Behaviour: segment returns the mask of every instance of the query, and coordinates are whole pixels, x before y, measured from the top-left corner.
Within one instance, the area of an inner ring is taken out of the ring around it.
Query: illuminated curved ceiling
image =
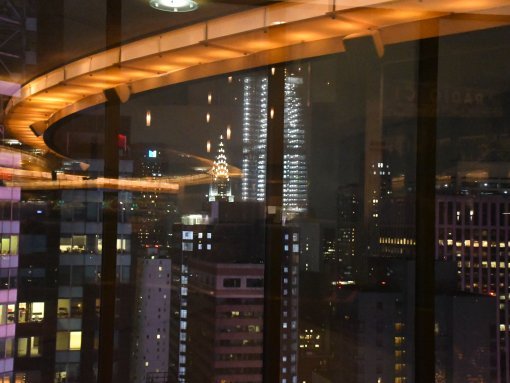
[[[127,101],[130,95],[181,82],[287,61],[340,52],[344,50],[343,39],[372,34],[381,54],[384,45],[440,35],[446,35],[510,24],[510,6],[508,0],[336,0],[334,6],[327,0],[296,0],[250,10],[206,21],[176,30],[142,39],[74,61],[37,78],[22,87],[19,94],[10,100],[5,111],[4,123],[11,135],[28,145],[44,150],[50,150],[44,141],[43,134],[54,123],[67,116],[106,101],[105,90],[114,89],[122,101]]]

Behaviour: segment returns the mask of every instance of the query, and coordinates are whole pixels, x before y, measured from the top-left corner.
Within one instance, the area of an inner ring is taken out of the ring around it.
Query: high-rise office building
[[[22,222],[20,229],[17,305],[13,313],[17,323],[14,362],[15,379],[21,382],[88,382],[96,379],[97,371],[98,323],[100,303],[100,281],[103,246],[102,229],[103,189],[69,189],[65,190],[40,190],[22,192],[20,214]],[[125,220],[126,215],[121,213],[119,217],[116,244],[117,277],[117,291],[123,298],[118,301],[117,311],[116,330],[127,336],[119,336],[117,362],[122,365],[129,356],[130,342],[131,294],[128,286],[131,276],[131,227]],[[90,160],[87,175],[98,175],[102,168],[101,161]],[[82,171],[77,162],[65,161],[63,167],[70,172],[77,173]],[[120,161],[121,174],[132,173],[132,167],[129,161]],[[129,370],[122,367],[115,379],[125,381],[128,377]],[[120,192],[120,201],[127,204],[130,199],[130,192]]]
[[[253,381],[261,381],[261,361],[263,294],[263,227],[260,219],[262,212],[260,203],[212,202],[212,215],[201,222],[188,222],[174,226],[174,239],[180,246],[172,252],[172,269],[170,333],[170,368],[172,376],[180,382],[193,382],[216,381],[230,376],[259,377]],[[239,354],[231,359],[229,354]],[[243,338],[248,341],[243,347]],[[247,360],[247,364],[242,362],[243,358]]]
[[[10,382],[13,378],[16,325],[16,319],[18,267],[19,263],[19,249],[20,219],[19,214],[21,194],[20,188],[1,186],[0,191],[0,233],[1,237],[0,244],[0,381],[6,381]],[[0,152],[0,166],[19,168],[21,159],[19,153],[7,150]],[[38,321],[44,313],[44,303],[41,310],[41,303],[30,303],[28,308],[25,302],[25,321]]]
[[[337,197],[337,245],[338,259],[335,260],[334,264],[346,278],[352,278],[352,269],[358,267],[361,244],[361,218],[360,214],[361,204],[358,185],[352,184],[338,189]]]
[[[154,249],[159,252],[168,247],[169,237],[171,230],[172,219],[176,216],[176,196],[166,192],[162,192],[156,185],[153,189],[132,193],[132,204],[128,206],[122,206],[121,211],[129,213],[133,234],[133,254],[135,258],[146,256],[148,251],[154,251]],[[168,148],[160,144],[142,144],[138,145],[132,145],[131,150],[133,154],[133,175],[138,178],[164,183],[168,173]]]
[[[337,359],[333,362],[327,374],[330,382],[366,383],[371,382],[400,382],[410,381],[412,376],[412,366],[408,364],[412,351],[412,340],[407,336],[413,332],[406,320],[406,312],[409,306],[405,305],[402,291],[378,288],[372,289],[360,289],[356,287],[341,290],[336,293],[337,298],[333,314],[335,319],[332,323],[332,346]]]
[[[497,351],[496,382],[510,382],[510,376],[510,322],[509,307],[510,281],[507,267],[510,263],[509,240],[510,236],[509,214],[510,204],[507,196],[503,194],[475,194],[473,195],[439,195],[436,199],[436,259],[456,262],[458,273],[458,282],[460,289],[464,291],[488,295],[496,297],[499,302],[494,313],[496,319]]]
[[[336,357],[322,373],[324,380],[330,383],[408,382],[413,380],[414,369],[413,358],[415,343],[413,331],[413,315],[414,307],[407,290],[385,285],[368,288],[350,287],[337,291],[333,305],[333,324],[332,341],[333,353]],[[495,382],[495,320],[493,312],[497,302],[493,297],[476,294],[468,294],[458,291],[444,291],[438,288],[435,299],[436,315],[435,326],[436,382],[462,383],[467,382]],[[455,274],[450,273],[449,278],[455,282]]]
[[[171,337],[170,364],[171,374],[180,382],[252,381],[259,383],[262,379],[262,315],[264,304],[264,235],[263,206],[256,202],[212,202],[211,214],[206,221],[193,223],[189,222],[174,226],[174,238],[181,247],[172,253],[172,285],[171,300],[172,304],[170,330]],[[297,380],[298,352],[298,326],[299,234],[294,228],[285,228],[283,236],[283,260],[280,272],[282,291],[280,314],[281,323],[280,344],[280,382],[291,382]]]
[[[283,189],[283,211],[289,216],[293,216],[307,212],[308,206],[307,160],[305,142],[305,117],[303,95],[304,77],[287,74],[285,79],[284,144]],[[260,76],[246,76],[243,80],[243,136],[242,189],[242,200],[264,201],[265,195],[267,157],[267,122],[268,82],[266,77]]]
[[[138,276],[136,298],[137,302],[135,324],[133,354],[133,371],[130,380],[135,383],[144,383],[148,382],[161,383],[167,382],[168,377],[170,321],[170,299],[171,263],[170,259],[151,257],[137,259]]]
[[[60,214],[59,273],[57,304],[58,317],[56,333],[55,364],[56,374],[60,374],[62,380],[85,382],[94,379],[97,366],[98,318],[100,302],[100,290],[101,266],[103,254],[103,219],[102,212],[103,190],[91,190],[76,189],[62,191],[60,197],[63,202]],[[120,294],[129,299],[119,299],[117,308],[119,315],[116,323],[118,331],[130,331],[132,295],[129,285],[131,278],[132,266],[131,243],[132,230],[127,218],[127,212],[121,208],[118,217],[116,246],[117,288]],[[130,339],[124,336],[119,339],[117,356],[121,359],[129,357]],[[88,174],[99,174],[103,166],[102,160],[89,160]],[[121,160],[119,164],[121,175],[132,174],[133,164],[131,160]],[[129,206],[132,201],[131,192],[119,192],[119,206]],[[123,376],[127,379],[129,369],[121,369],[119,379]],[[63,166],[74,166],[70,163]]]
[[[176,215],[176,195],[161,190],[156,186],[152,189],[133,193],[131,204],[122,207],[130,212],[129,222],[132,226],[132,245],[131,249],[133,261],[137,264],[133,273],[136,279],[135,285],[136,291],[134,296],[136,303],[132,348],[131,381],[139,383],[167,383],[169,374],[171,271],[171,262],[168,251],[172,230],[173,219]],[[130,146],[133,154],[134,176],[145,181],[150,180],[156,183],[165,183],[165,179],[168,175],[168,169],[172,156],[172,151],[162,144],[140,144]]]
[[[496,340],[497,336],[496,325],[496,319],[494,313],[497,301],[494,297],[477,294],[467,294],[462,292],[450,293],[444,293],[439,291],[435,299],[436,309],[436,348],[436,382],[450,382],[454,383],[475,382],[496,382]]]
[[[17,305],[11,313],[12,320],[17,322],[16,329],[16,339],[14,351],[14,379],[22,382],[27,381],[41,382],[54,380],[60,383],[63,379],[76,378],[79,371],[72,366],[68,369],[56,370],[56,353],[55,348],[58,314],[57,307],[59,275],[68,274],[69,268],[64,266],[61,274],[56,274],[59,263],[60,215],[51,201],[58,200],[60,192],[56,191],[25,191],[21,193],[20,216],[20,227]],[[76,338],[72,340],[74,347]]]

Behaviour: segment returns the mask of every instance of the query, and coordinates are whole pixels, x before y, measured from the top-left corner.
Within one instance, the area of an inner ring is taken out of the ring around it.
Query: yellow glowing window
[[[18,357],[23,357],[27,356],[28,342],[28,338],[19,338],[18,341],[17,353]]]
[[[69,349],[72,350],[80,350],[81,348],[82,332],[80,331],[72,331],[71,333],[70,331],[69,344]]]
[[[40,339],[39,337],[31,337],[30,340],[30,356],[33,357],[41,356]]]
[[[0,246],[0,250],[1,254],[16,254],[18,251],[18,236],[14,235],[10,235],[12,236],[3,236],[1,239]]]

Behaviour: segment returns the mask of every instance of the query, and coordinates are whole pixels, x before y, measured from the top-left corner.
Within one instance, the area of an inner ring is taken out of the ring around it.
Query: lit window
[[[191,231],[183,231],[182,236],[183,240],[192,240],[193,238],[193,232]]]
[[[38,337],[31,337],[30,340],[30,356],[32,357],[36,357],[41,356],[40,342],[40,338]]]
[[[20,302],[18,305],[18,323],[39,322],[43,321],[44,317],[44,302]]]
[[[72,350],[80,350],[81,348],[82,332],[80,331],[71,331],[70,334],[69,345],[69,349]]]
[[[23,357],[27,356],[28,344],[28,338],[20,338],[18,339],[17,350],[17,356],[19,357]]]

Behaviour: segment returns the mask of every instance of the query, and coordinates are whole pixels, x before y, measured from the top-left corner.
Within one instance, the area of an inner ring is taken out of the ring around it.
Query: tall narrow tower
[[[302,93],[304,82],[303,77],[287,73],[285,80],[284,143],[283,197],[283,209],[287,216],[305,213],[308,207],[308,187],[307,166],[305,144],[305,126],[304,105]],[[243,81],[243,152],[242,175],[242,199],[250,201],[264,201],[265,195],[267,156],[267,105],[268,79],[263,75],[245,77]]]
[[[210,185],[209,198],[209,202],[218,201],[223,201],[234,202],[234,197],[232,194],[227,159],[222,135],[220,135],[220,140],[218,146],[217,154],[212,169],[212,181]]]

